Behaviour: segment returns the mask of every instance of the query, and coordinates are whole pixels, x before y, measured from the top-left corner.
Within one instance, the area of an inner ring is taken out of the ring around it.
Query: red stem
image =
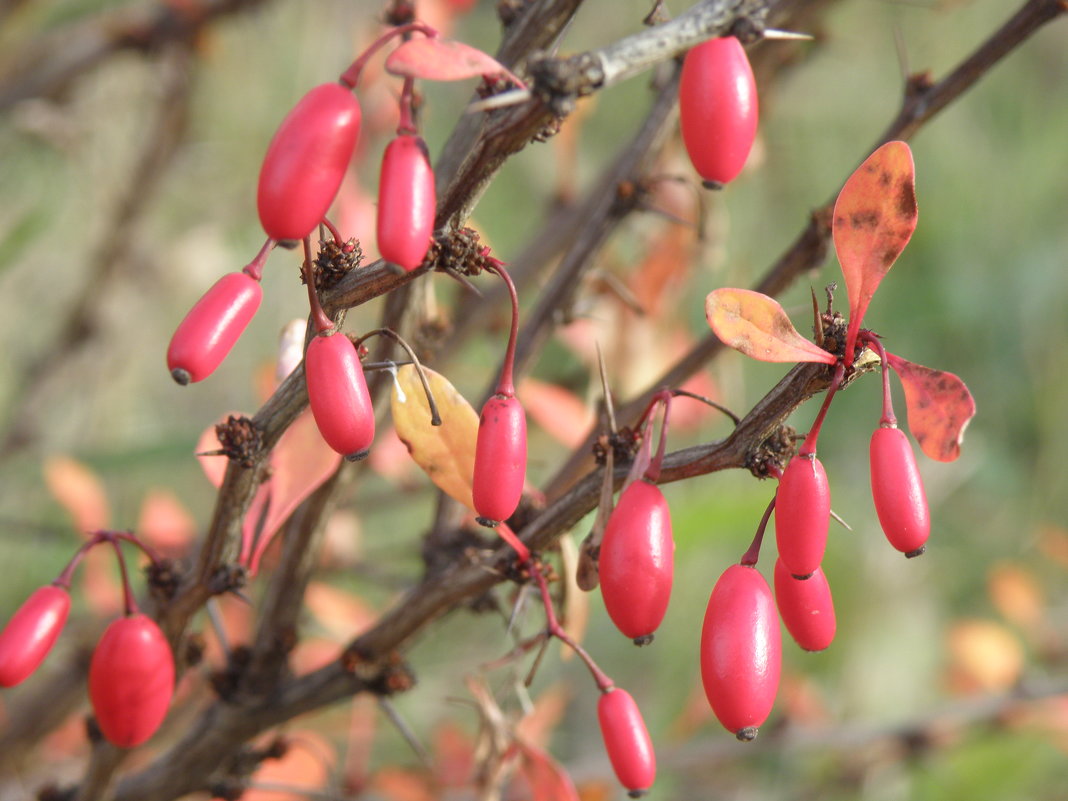
[[[545,609],[547,621],[547,630],[550,635],[558,638],[575,652],[590,671],[599,690],[606,692],[614,688],[614,683],[611,678],[604,673],[588,653],[566,633],[557,620],[545,577],[542,573],[540,563],[534,563],[532,567],[532,573],[539,588]]]
[[[519,307],[516,289],[511,277],[505,269],[503,263],[490,257],[487,261],[487,268],[497,274],[506,284],[510,297],[512,308],[512,318],[508,344],[500,377],[496,391],[496,395],[506,398],[514,397],[515,393],[513,372],[519,324]]]
[[[134,598],[129,582],[128,572],[125,559],[120,545],[118,540],[112,536],[108,536],[107,540],[114,548],[119,565],[123,589],[124,601],[124,612],[126,616],[130,616],[139,612],[139,609]]]
[[[312,320],[319,335],[323,335],[334,328],[334,323],[325,313],[319,300],[315,284],[310,237],[304,237],[303,244],[305,258],[302,269],[307,287]]]
[[[408,24],[392,28],[373,42],[349,67],[339,78],[339,82],[350,89],[355,89],[363,68],[374,54],[392,39],[413,32],[419,32],[430,38],[438,37],[438,31],[420,22],[414,22]]]
[[[263,268],[270,253],[277,244],[275,240],[268,238],[254,259],[242,269],[245,273],[258,282],[261,281]]]
[[[517,552],[517,563],[520,565],[531,563],[531,552],[527,545],[521,541],[515,533],[502,521],[495,529],[501,538]]]
[[[874,348],[880,357],[882,372],[883,394],[883,407],[882,416],[879,423],[881,428],[897,428],[897,419],[892,406],[892,399],[890,385],[890,370],[887,358],[887,353],[880,339],[875,335],[868,332],[862,332],[861,339],[864,343]]]
[[[399,101],[399,123],[396,131],[398,135],[414,135],[418,134],[418,130],[414,122],[413,107],[414,93],[414,78],[405,78],[401,95]]]
[[[329,219],[324,216],[321,222],[323,226],[325,226],[330,233],[336,245],[341,249],[344,245],[344,241],[340,232],[334,224]]]
[[[740,560],[740,564],[751,567],[755,567],[759,559],[760,550],[767,525],[775,506],[775,496],[773,496],[766,509],[761,519],[751,544]]]
[[[815,421],[798,453],[799,456],[809,456],[815,454],[818,436],[827,412],[835,394],[843,378],[845,369],[844,363],[839,362],[836,367],[835,372],[822,405]]]

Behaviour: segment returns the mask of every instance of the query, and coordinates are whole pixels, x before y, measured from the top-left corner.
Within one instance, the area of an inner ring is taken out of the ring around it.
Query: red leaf
[[[850,318],[846,346],[846,358],[851,358],[856,336],[869,303],[879,284],[911,238],[917,222],[917,208],[915,194],[915,171],[910,147],[902,141],[891,141],[878,148],[847,180],[840,193],[834,208],[832,228],[834,242],[845,280],[850,306]]]
[[[508,77],[520,87],[525,85],[506,68],[486,53],[457,41],[444,40],[437,38],[414,38],[398,46],[386,59],[385,67],[388,72],[401,77],[442,81],[454,81],[477,77],[492,78],[503,75]]]
[[[934,460],[948,462],[958,458],[965,429],[976,411],[975,402],[964,382],[954,374],[922,366],[888,353],[887,358],[890,367],[895,370],[903,385],[908,412],[909,429],[925,454]]]
[[[706,299],[706,317],[714,333],[726,344],[755,359],[771,362],[815,362],[833,364],[836,360],[835,356],[806,339],[797,332],[779,303],[762,293],[737,288],[723,288],[711,292]]]

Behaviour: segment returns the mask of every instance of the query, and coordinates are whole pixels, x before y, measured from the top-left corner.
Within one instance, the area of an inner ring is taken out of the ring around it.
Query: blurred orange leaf
[[[334,748],[324,737],[310,730],[303,730],[286,736],[287,750],[281,758],[265,760],[249,779],[251,787],[241,796],[243,801],[304,801],[308,796],[299,789],[320,790],[326,787],[336,756]],[[292,791],[285,791],[255,788],[256,784],[292,787]]]
[[[305,595],[305,604],[319,623],[339,641],[349,639],[358,633],[368,628],[376,621],[378,616],[371,606],[354,594],[340,590],[322,582],[310,582]]]
[[[436,801],[437,795],[432,792],[426,777],[412,770],[396,767],[385,767],[376,772],[370,783],[371,787],[376,794],[390,801]]]
[[[963,381],[954,374],[913,363],[888,352],[887,360],[902,382],[906,399],[909,429],[925,454],[936,461],[948,462],[958,459],[965,429],[977,410],[974,399]]]
[[[527,377],[521,380],[517,388],[517,394],[529,416],[555,439],[569,448],[575,448],[581,445],[594,421],[593,411],[574,393],[562,387],[532,378]]]
[[[1024,662],[1023,650],[1019,640],[1005,627],[992,621],[970,620],[957,623],[951,628],[947,639],[950,656],[949,684],[953,690],[964,693],[1005,691],[1014,685],[1020,678]]]
[[[710,293],[706,299],[706,317],[714,333],[726,344],[755,359],[771,362],[816,362],[834,364],[835,356],[806,339],[797,332],[780,304],[769,296],[754,291],[734,288],[721,288]]]
[[[442,421],[441,426],[432,426],[429,406],[416,370],[410,365],[399,367],[392,391],[391,408],[397,435],[406,446],[413,459],[439,488],[455,500],[473,510],[472,483],[475,449],[479,424],[478,414],[448,380],[432,370],[425,369]]]
[[[520,755],[519,775],[524,779],[530,790],[530,801],[579,801],[580,798],[573,782],[567,772],[545,752],[529,744],[520,741],[515,743]]]
[[[444,722],[434,729],[433,742],[434,773],[438,783],[444,787],[459,788],[469,786],[477,768],[475,746],[472,738],[453,722]]]
[[[891,141],[878,148],[847,180],[837,199],[833,213],[832,232],[838,258],[844,275],[850,306],[850,315],[846,354],[850,352],[869,302],[881,281],[909,241],[917,223],[917,208],[915,194],[915,170],[910,147],[902,141]]]
[[[71,516],[76,529],[83,534],[108,528],[110,515],[109,506],[103,483],[95,473],[84,464],[65,456],[56,456],[45,460],[43,468],[44,478],[49,491]]]
[[[192,516],[173,493],[167,490],[158,488],[149,490],[142,502],[136,530],[146,543],[164,555],[176,556],[185,553],[189,548],[196,534],[196,524]]]
[[[1042,622],[1045,607],[1042,591],[1034,575],[1020,566],[1008,563],[1000,563],[991,568],[988,575],[988,591],[994,605],[1004,618],[1015,624],[1028,629],[1036,626]]]

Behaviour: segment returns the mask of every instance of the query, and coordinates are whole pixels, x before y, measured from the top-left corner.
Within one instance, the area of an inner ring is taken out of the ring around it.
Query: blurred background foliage
[[[878,417],[878,380],[865,379],[837,398],[820,445],[836,507],[853,531],[834,526],[824,568],[834,589],[840,630],[831,650],[812,656],[787,643],[784,682],[773,717],[755,745],[738,745],[704,711],[696,660],[699,620],[714,580],[745,549],[773,488],[744,474],[719,474],[666,487],[678,548],[673,604],[652,648],[637,651],[615,632],[594,595],[587,646],[619,683],[635,692],[661,752],[657,798],[968,799],[1063,799],[1068,729],[1068,695],[1019,708],[997,703],[1017,686],[1068,687],[1068,502],[1065,490],[1068,324],[1068,22],[1041,32],[913,138],[920,220],[916,235],[878,293],[866,321],[898,354],[964,377],[979,405],[959,461],[943,465],[921,459],[935,526],[926,556],[906,562],[884,542],[871,505],[866,444]],[[56,572],[78,541],[67,513],[45,486],[43,464],[65,454],[91,468],[106,489],[113,527],[136,527],[142,498],[154,488],[168,488],[202,528],[210,518],[214,493],[191,455],[200,432],[225,412],[257,409],[256,371],[272,363],[280,326],[306,309],[294,255],[276,252],[265,271],[265,302],[244,338],[212,379],[182,390],[163,368],[166,342],[185,309],[220,275],[249,262],[262,240],[253,203],[259,160],[280,117],[308,87],[333,78],[368,39],[381,4],[348,0],[275,1],[220,21],[198,39],[180,142],[156,178],[130,187],[169,92],[181,93],[181,57],[125,52],[88,71],[60,92],[9,103],[0,118],[0,420],[8,433],[0,464],[0,619]],[[825,4],[812,44],[761,44],[790,53],[791,63],[761,88],[761,136],[747,171],[722,194],[703,193],[703,242],[686,241],[661,309],[635,325],[625,347],[608,345],[611,380],[630,371],[634,389],[668,363],[661,337],[704,337],[703,297],[716,286],[752,284],[869,151],[899,106],[903,66],[940,77],[995,28],[1011,10],[999,0],[843,1]],[[474,223],[504,261],[520,251],[554,201],[585,190],[646,112],[648,79],[640,77],[588,100],[565,132],[576,151],[572,162],[561,144],[534,144],[509,163],[475,210]],[[435,503],[428,482],[409,472],[402,481],[365,471],[345,495],[344,553],[329,580],[378,609],[419,572],[418,547]],[[510,647],[499,619],[458,614],[422,634],[410,655],[421,685],[394,702],[421,738],[448,719],[472,734],[475,715],[449,699],[465,695],[463,676]],[[573,771],[587,798],[616,797],[594,722],[593,687],[576,661],[560,662],[554,649],[541,666],[531,695],[560,690],[567,700],[549,747]],[[126,5],[119,2],[6,2],[0,22],[0,54]],[[564,53],[603,45],[638,29],[648,2],[588,0],[560,46]],[[744,413],[785,371],[727,352],[703,373],[723,403]],[[672,225],[651,213],[628,221],[600,256],[599,270],[629,281]],[[447,377],[475,404],[504,345],[503,331],[448,355]],[[565,334],[548,345],[533,374],[587,398],[597,394],[588,367]],[[425,86],[424,128],[432,155],[440,149],[472,89],[466,86]],[[490,2],[455,20],[452,36],[493,52],[500,29]],[[840,279],[834,257],[781,298],[801,331],[808,331],[809,291]],[[541,429],[534,429],[531,471],[535,484],[552,474],[569,449]],[[357,168],[359,186],[372,198],[388,124],[378,120]],[[413,763],[399,735],[382,725],[373,745],[375,766]],[[674,449],[723,436],[726,424],[708,415],[671,436]],[[96,282],[104,285],[81,331],[57,351],[67,319]],[[365,115],[384,114],[397,87],[365,85]],[[695,184],[678,142],[672,142],[658,168]],[[305,722],[344,739],[346,713],[335,710]],[[514,710],[517,704],[508,669],[490,675],[501,705]],[[606,312],[604,292],[579,302],[579,324]],[[347,318],[350,332],[375,327],[378,310],[360,308]],[[653,193],[693,211],[692,189]],[[444,308],[459,290],[441,275],[432,278]],[[116,208],[133,198],[132,224],[116,232]],[[817,408],[809,403],[792,422],[804,431]],[[421,15],[441,15],[436,2],[417,0]]]

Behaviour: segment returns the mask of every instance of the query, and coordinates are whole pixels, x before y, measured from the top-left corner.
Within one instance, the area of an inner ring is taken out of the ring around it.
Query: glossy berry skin
[[[305,356],[305,375],[310,406],[319,431],[329,446],[350,460],[357,460],[365,457],[373,441],[375,432],[374,412],[359,354],[351,341],[342,333],[315,336],[308,346]]]
[[[15,613],[0,634],[0,687],[11,687],[20,683],[30,676],[44,660],[56,641],[67,619],[70,607],[69,593],[63,588],[49,584],[36,590]]]
[[[111,743],[124,748],[132,748],[148,740],[159,727],[166,715],[174,689],[175,671],[171,650],[164,635],[154,621],[142,614],[137,613],[116,620],[105,630],[93,654],[89,672],[89,695],[97,722],[103,734]]]
[[[830,518],[830,492],[826,474],[820,461],[815,457],[798,455],[791,460],[783,474],[776,495],[775,515],[776,537],[780,558],[791,574],[798,578],[807,578],[819,567],[825,550]]]
[[[377,221],[377,243],[381,257],[410,271],[422,264],[430,246],[436,205],[434,178],[425,144],[421,137],[413,135],[400,135],[390,142],[384,154],[380,176]]]
[[[352,156],[358,137],[361,119],[360,105],[350,90],[336,83],[328,83],[316,87],[306,93],[281,123],[269,146],[262,165],[258,183],[257,204],[261,223],[268,236],[278,241],[301,240],[312,232],[323,218],[335,197]]]
[[[642,479],[633,482],[624,490],[607,523],[599,557],[599,574],[604,602],[610,617],[623,634],[641,644],[648,642],[666,613],[672,588],[674,543],[668,505],[661,491],[655,484]]]
[[[634,799],[643,794],[654,784],[656,772],[656,759],[654,749],[639,708],[630,694],[618,687],[601,694],[598,704],[598,716],[605,747],[617,778]]]
[[[770,712],[776,696],[781,670],[781,635],[775,605],[770,588],[757,569],[743,565],[732,565],[721,575],[712,592],[704,618],[700,652],[703,687],[714,713],[721,723],[740,740],[752,740]]]
[[[775,597],[779,613],[787,630],[802,649],[815,652],[826,649],[833,641],[836,631],[836,619],[830,587],[822,569],[817,569],[809,579],[795,579],[780,560],[776,561],[774,572]]]
[[[734,179],[744,166],[755,138],[758,119],[758,101],[755,81],[745,50],[734,36],[709,40],[692,48],[685,57],[679,87],[681,131],[686,149],[696,170],[707,183],[722,186]]]
[[[258,309],[262,299],[262,288],[259,282],[242,271],[225,275],[210,288],[190,310],[174,332],[167,353],[167,364],[174,380],[182,385],[203,380],[215,370],[233,347]]]
[[[887,538],[893,547],[911,557],[923,553],[930,530],[929,509],[924,489],[912,448],[904,432],[895,426],[875,429],[870,444],[870,461],[873,498],[880,523]]]
[[[518,506],[525,481],[527,454],[526,420],[524,410],[518,399],[513,396],[495,395],[488,400],[482,409],[477,437],[472,486],[474,507],[482,523],[488,525],[494,525],[509,518]]]

